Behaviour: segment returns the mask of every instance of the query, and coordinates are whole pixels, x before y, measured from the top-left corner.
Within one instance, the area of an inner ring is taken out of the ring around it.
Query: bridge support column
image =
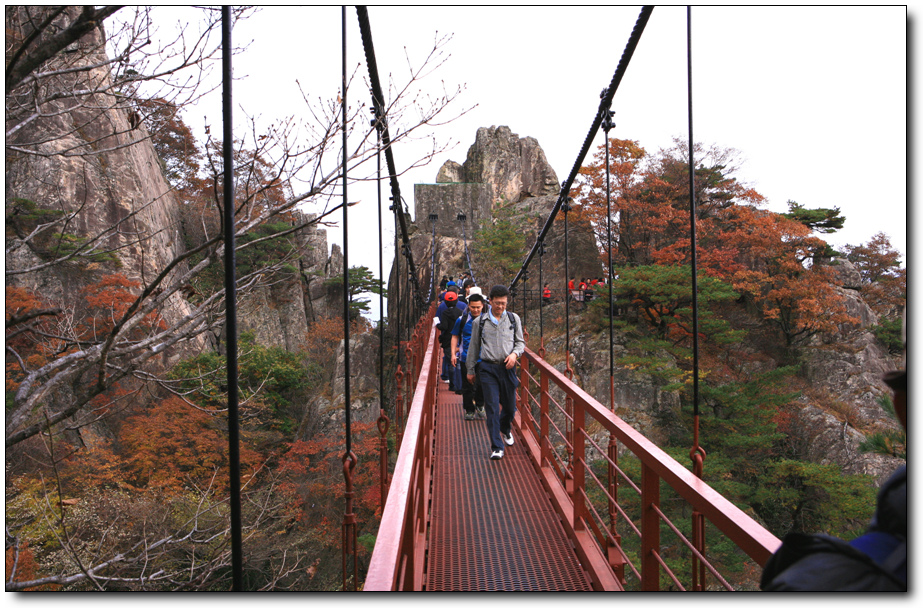
[[[642,465],[641,488],[642,513],[641,518],[641,561],[642,591],[659,591],[659,578],[660,566],[654,554],[660,550],[660,519],[654,507],[659,508],[660,488],[660,478],[653,469],[646,465]]]
[[[573,478],[571,497],[573,503],[574,531],[586,531],[586,520],[588,516],[588,509],[584,498],[585,488],[585,444],[583,432],[585,424],[583,403],[576,399],[573,403],[573,430],[572,434],[573,456],[571,465]]]

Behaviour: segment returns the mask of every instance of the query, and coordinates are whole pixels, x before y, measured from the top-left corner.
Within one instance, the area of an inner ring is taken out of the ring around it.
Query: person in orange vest
[[[542,296],[542,300],[541,305],[544,306],[551,303],[551,290],[548,283],[545,283],[543,290]]]

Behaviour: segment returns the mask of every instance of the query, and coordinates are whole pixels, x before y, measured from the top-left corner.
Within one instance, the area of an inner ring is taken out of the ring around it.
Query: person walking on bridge
[[[487,429],[491,447],[491,460],[500,460],[504,454],[504,446],[513,446],[512,423],[515,412],[515,389],[520,384],[514,368],[525,349],[522,326],[519,316],[506,310],[509,294],[508,289],[502,285],[494,285],[489,292],[489,306],[478,321],[472,325],[472,332],[466,360],[468,364],[475,363],[475,373],[468,367],[467,380],[473,384],[476,374],[483,390]]]
[[[469,382],[466,363],[472,328],[485,307],[485,299],[479,288],[475,286],[470,289],[468,297],[468,307],[465,313],[456,321],[452,331],[451,346],[452,365],[460,366],[462,374],[462,389],[464,413],[464,420],[486,419],[486,414],[483,403],[483,394],[480,384]],[[474,371],[473,361],[469,370]]]
[[[445,295],[445,302],[446,308],[438,316],[438,322],[437,326],[440,332],[439,340],[444,352],[443,363],[443,371],[444,379],[450,385],[449,390],[455,392],[461,392],[462,386],[456,386],[456,373],[454,362],[455,358],[450,350],[452,337],[451,333],[456,321],[465,311],[467,306],[458,304],[458,295],[452,290],[448,290]]]

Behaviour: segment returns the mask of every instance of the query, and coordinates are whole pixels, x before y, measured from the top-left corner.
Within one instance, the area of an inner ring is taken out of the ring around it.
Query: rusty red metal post
[[[541,448],[540,455],[540,466],[544,468],[550,460],[551,456],[550,452],[551,448],[549,437],[549,378],[547,373],[540,371],[540,424],[539,422],[540,434],[539,443]]]
[[[642,506],[641,519],[641,557],[642,591],[659,591],[659,578],[660,566],[655,556],[660,550],[660,519],[654,507],[660,508],[660,479],[656,472],[648,465],[642,463],[641,488],[641,502]]]
[[[377,425],[380,435],[380,461],[379,465],[380,485],[380,505],[383,510],[386,500],[389,477],[388,467],[389,459],[387,440],[387,434],[390,422],[387,416],[384,408],[381,408]]]
[[[621,545],[621,536],[618,532],[618,520],[619,514],[616,506],[618,499],[618,492],[619,482],[617,472],[613,464],[608,465],[608,485],[609,493],[612,499],[608,500],[609,528],[615,543],[607,545],[608,559],[620,582],[624,585],[625,581],[625,560],[621,553],[616,547]],[[607,447],[607,454],[611,463],[618,464],[618,443],[610,433],[609,443]]]
[[[577,400],[572,402],[573,422],[572,442],[573,452],[571,467],[573,478],[573,489],[570,494],[574,506],[573,510],[574,516],[573,525],[575,530],[579,532],[586,529],[586,520],[588,516],[587,506],[584,501],[585,485],[585,443],[584,436],[585,428],[584,409],[581,401]]]

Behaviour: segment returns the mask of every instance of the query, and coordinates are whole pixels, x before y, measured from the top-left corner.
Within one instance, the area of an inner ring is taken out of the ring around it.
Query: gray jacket
[[[525,347],[521,320],[516,313],[506,311],[500,320],[499,325],[495,325],[489,317],[490,309],[483,312],[478,319],[473,320],[471,338],[466,359],[469,363],[484,360],[498,362],[502,361],[511,353],[515,353],[520,359],[524,351]],[[480,335],[482,325],[484,336]],[[485,319],[481,324],[481,317]]]

